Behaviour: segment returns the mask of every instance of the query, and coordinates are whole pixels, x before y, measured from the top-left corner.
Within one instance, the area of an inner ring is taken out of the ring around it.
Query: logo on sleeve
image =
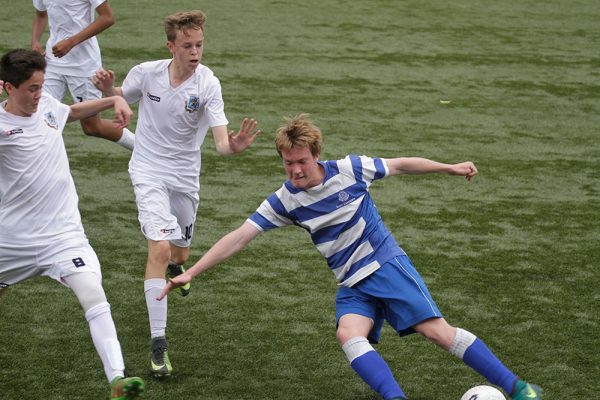
[[[44,119],[47,125],[52,128],[56,130],[58,129],[58,124],[56,118],[52,112],[48,112],[44,114]]]
[[[198,96],[194,95],[190,96],[187,102],[185,107],[186,111],[190,113],[198,111],[200,107],[200,101]]]

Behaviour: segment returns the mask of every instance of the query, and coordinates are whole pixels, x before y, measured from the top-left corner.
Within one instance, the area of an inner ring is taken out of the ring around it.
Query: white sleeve
[[[47,9],[44,4],[42,0],[33,0],[33,5],[36,10],[41,11],[46,11]]]
[[[208,118],[209,126],[212,127],[226,125],[229,123],[224,112],[224,102],[222,96],[221,86],[219,80],[214,76],[213,76],[207,89],[208,93],[208,99],[205,106],[206,114]]]
[[[137,65],[130,70],[125,79],[121,87],[123,95],[126,101],[130,104],[139,102],[142,97],[143,93],[144,71],[143,67],[141,65]]]
[[[107,1],[108,0],[90,0],[90,3],[93,10],[94,10]]]

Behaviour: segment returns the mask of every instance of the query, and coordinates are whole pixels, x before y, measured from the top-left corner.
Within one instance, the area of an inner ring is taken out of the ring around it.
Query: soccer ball
[[[465,392],[461,398],[461,400],[506,400],[505,396],[499,390],[494,387],[486,385],[480,385],[472,388]]]

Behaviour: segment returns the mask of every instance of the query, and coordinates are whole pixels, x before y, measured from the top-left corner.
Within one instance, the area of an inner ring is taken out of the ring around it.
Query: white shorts
[[[138,217],[142,232],[147,239],[156,241],[167,240],[179,247],[190,247],[192,241],[194,224],[199,203],[199,197],[197,192],[181,192],[170,190],[159,182],[154,183],[143,183],[133,184],[138,212]]]
[[[46,72],[43,89],[53,97],[62,102],[68,89],[73,99],[73,103],[77,103],[88,100],[98,99],[102,97],[101,91],[96,88],[92,81],[91,77],[83,77],[69,76],[58,74],[51,72]]]
[[[101,277],[100,263],[95,252],[87,241],[75,240],[68,240],[64,241],[58,241],[48,245],[41,245],[28,244],[17,246],[0,244],[0,288],[14,285],[27,279],[39,276],[47,276],[67,286],[63,278],[76,273],[85,272],[92,272]]]

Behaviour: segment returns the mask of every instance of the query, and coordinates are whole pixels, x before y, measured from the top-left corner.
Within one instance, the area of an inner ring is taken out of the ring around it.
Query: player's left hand
[[[2,96],[3,92],[4,83],[1,79],[0,81],[0,96]]]
[[[258,136],[262,133],[257,127],[258,123],[253,118],[249,120],[245,118],[242,123],[240,129],[236,135],[233,130],[230,131],[228,136],[230,149],[231,149],[233,153],[238,153],[243,151],[251,145]]]
[[[58,58],[61,58],[70,52],[70,51],[74,46],[70,38],[60,41],[53,46],[52,49],[53,55]]]

